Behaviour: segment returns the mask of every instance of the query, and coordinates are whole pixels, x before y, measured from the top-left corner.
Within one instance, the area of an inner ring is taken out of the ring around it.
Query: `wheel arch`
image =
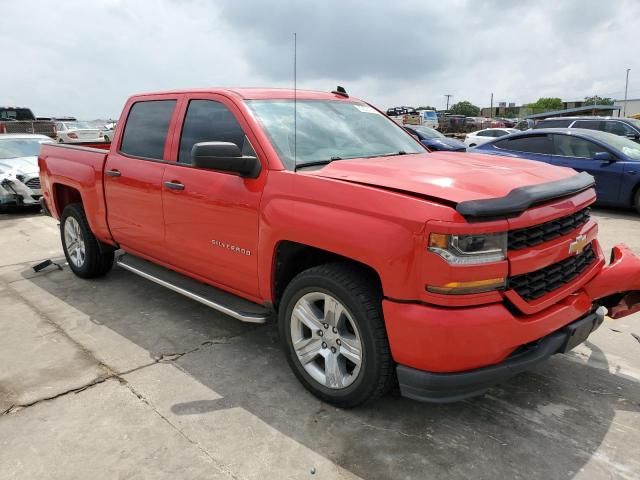
[[[284,291],[293,278],[303,271],[316,266],[328,263],[338,262],[350,264],[366,274],[371,278],[378,289],[382,293],[382,284],[380,274],[370,266],[354,259],[323,249],[294,241],[282,240],[276,246],[274,251],[271,278],[271,283],[273,306],[277,310]]]

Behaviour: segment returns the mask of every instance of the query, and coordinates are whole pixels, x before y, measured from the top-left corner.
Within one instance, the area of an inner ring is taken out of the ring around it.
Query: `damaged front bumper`
[[[612,250],[610,263],[603,268],[594,279],[585,285],[583,289],[594,302],[607,308],[609,317],[615,319],[621,318],[640,311],[640,258],[635,255],[624,243],[616,246]]]

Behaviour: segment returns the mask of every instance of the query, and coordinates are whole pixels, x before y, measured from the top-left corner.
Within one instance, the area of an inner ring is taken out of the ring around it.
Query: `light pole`
[[[446,94],[444,95],[446,98],[446,110],[448,113],[449,109],[449,105],[450,97],[454,96],[451,94]]]
[[[630,70],[628,67],[626,70],[625,95],[624,98],[623,114],[623,117],[626,117],[627,96],[628,89],[628,85],[629,75]]]

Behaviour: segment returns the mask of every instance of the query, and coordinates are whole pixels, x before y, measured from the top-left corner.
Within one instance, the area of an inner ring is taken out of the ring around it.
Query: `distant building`
[[[640,114],[640,99],[628,99],[626,105],[626,116],[628,117],[634,115]],[[615,100],[614,105],[619,106],[621,114],[621,116],[624,109],[625,111],[624,100]]]

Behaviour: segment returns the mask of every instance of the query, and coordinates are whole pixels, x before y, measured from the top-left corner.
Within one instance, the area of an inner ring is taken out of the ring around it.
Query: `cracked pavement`
[[[640,313],[619,321],[607,321],[586,344],[490,391],[486,396],[452,405],[427,405],[400,398],[396,391],[372,405],[349,411],[335,409],[310,396],[294,378],[281,356],[275,326],[246,325],[117,268],[100,280],[81,280],[65,268],[50,267],[36,274],[29,268],[41,260],[62,258],[56,221],[34,214],[0,216],[0,479],[123,478],[308,479],[518,478],[635,479],[640,477],[640,342]],[[632,213],[597,210],[604,247],[623,240],[640,253],[640,222]]]

